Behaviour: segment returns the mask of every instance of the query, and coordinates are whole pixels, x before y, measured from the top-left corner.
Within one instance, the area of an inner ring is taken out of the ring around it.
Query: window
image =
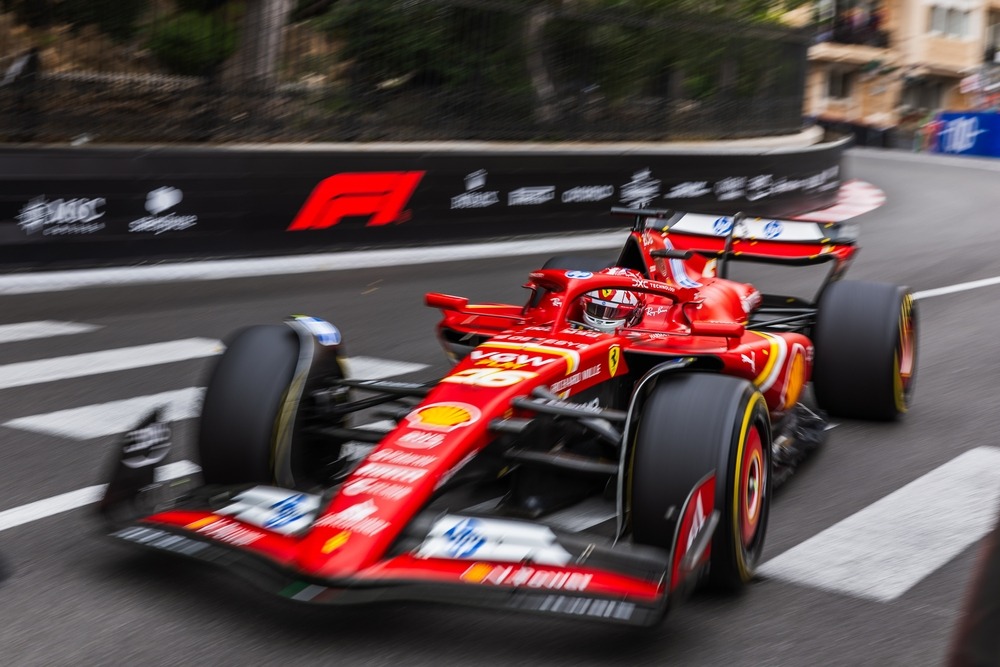
[[[942,7],[936,6],[932,6],[930,10],[929,31],[943,33],[946,31],[946,10]]]
[[[970,34],[971,12],[934,5],[930,9],[928,31],[932,33],[938,33],[956,38],[967,38]]]
[[[959,38],[967,36],[968,32],[969,18],[969,12],[965,12],[954,9],[948,9],[946,19],[946,32],[949,36]]]
[[[851,96],[854,73],[841,70],[832,70],[828,73],[827,88],[827,97],[831,99],[849,99]]]

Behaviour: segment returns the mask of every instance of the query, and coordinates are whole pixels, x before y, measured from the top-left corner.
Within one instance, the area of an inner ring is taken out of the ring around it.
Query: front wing
[[[296,601],[333,605],[395,600],[415,600],[445,602],[511,609],[642,626],[656,624],[667,612],[670,555],[663,551],[623,544],[616,547],[599,545],[575,535],[553,531],[559,545],[574,557],[564,566],[466,558],[419,557],[404,547],[418,542],[415,538],[402,537],[393,555],[344,579],[328,579],[307,573],[296,565],[302,539],[283,535],[206,511],[197,512],[173,510],[145,517],[111,531],[112,537],[146,548],[176,554],[219,565],[268,592]],[[219,526],[213,536],[199,531],[203,526]],[[415,526],[428,523],[417,519]]]
[[[649,627],[664,617],[669,603],[685,589],[667,590],[671,581],[671,554],[665,550],[619,542],[594,534],[572,533],[536,522],[464,513],[443,514],[439,511],[424,511],[407,524],[388,552],[368,566],[332,579],[310,568],[351,539],[351,530],[343,531],[318,548],[307,537],[319,506],[319,497],[313,497],[312,514],[295,518],[298,524],[270,525],[247,514],[233,515],[222,508],[249,487],[199,487],[193,478],[186,481],[191,489],[179,499],[166,498],[167,485],[155,482],[154,468],[166,458],[170,434],[154,413],[126,435],[99,509],[113,538],[138,546],[216,564],[272,593],[294,601],[323,604],[346,604],[393,600],[416,600],[460,603]],[[441,522],[479,521],[526,534],[544,533],[547,538],[526,552],[509,551],[510,542],[494,541],[491,548],[450,550],[441,543]],[[174,480],[169,488],[185,487]]]

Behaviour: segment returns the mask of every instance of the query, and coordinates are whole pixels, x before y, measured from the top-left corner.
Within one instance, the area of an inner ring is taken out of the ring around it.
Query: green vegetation
[[[214,16],[193,12],[183,12],[151,27],[145,43],[161,65],[176,74],[205,76],[213,74],[221,64],[236,51],[238,30],[235,26]]]

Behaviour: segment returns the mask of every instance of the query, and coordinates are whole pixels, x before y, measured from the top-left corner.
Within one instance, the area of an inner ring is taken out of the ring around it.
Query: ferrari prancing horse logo
[[[619,364],[621,351],[619,345],[614,345],[609,348],[608,365],[608,370],[611,377],[615,377]]]

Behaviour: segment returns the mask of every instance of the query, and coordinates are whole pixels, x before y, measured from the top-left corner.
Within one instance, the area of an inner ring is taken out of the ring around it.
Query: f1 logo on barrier
[[[426,171],[409,171],[405,172],[369,172],[336,174],[325,179],[316,186],[290,226],[287,231],[314,230],[332,227],[348,217],[370,217],[365,226],[375,226],[403,222],[409,215],[403,210]]]

